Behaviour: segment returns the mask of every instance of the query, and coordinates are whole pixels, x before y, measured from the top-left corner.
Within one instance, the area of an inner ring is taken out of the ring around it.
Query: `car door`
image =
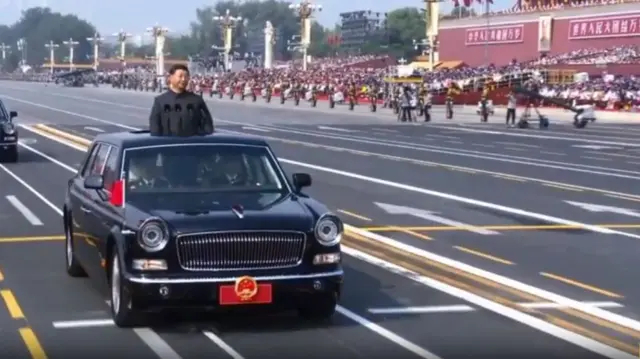
[[[84,188],[84,178],[90,174],[94,162],[100,147],[99,143],[92,146],[82,166],[76,175],[69,182],[69,202],[71,213],[70,225],[72,229],[74,250],[77,258],[83,265],[83,266],[89,262],[90,253],[86,252],[86,241],[90,240],[89,228],[88,227],[87,215],[90,210],[86,207],[87,203],[86,199],[88,190]]]
[[[99,259],[102,271],[107,260],[108,250],[108,245],[107,240],[114,225],[120,224],[122,221],[124,208],[113,206],[109,200],[112,194],[111,191],[113,184],[120,178],[120,157],[119,150],[116,146],[111,145],[107,154],[106,162],[102,168],[101,173],[103,180],[104,188],[101,192],[95,191],[91,194],[93,205],[93,209],[91,214],[92,221],[91,225],[92,229],[92,236],[95,245],[93,249],[97,252],[95,254]],[[107,285],[106,276],[102,276],[105,280],[102,284]]]
[[[98,279],[104,277],[102,268],[103,262],[99,254],[98,245],[100,241],[101,230],[100,213],[97,204],[102,200],[101,193],[96,190],[85,189],[83,184],[85,176],[102,176],[111,147],[110,145],[102,143],[96,150],[96,155],[90,163],[84,176],[78,185],[82,187],[82,191],[78,191],[77,197],[80,209],[79,213],[81,217],[79,220],[83,228],[84,240],[78,241],[75,249],[81,253],[83,268],[93,277]]]

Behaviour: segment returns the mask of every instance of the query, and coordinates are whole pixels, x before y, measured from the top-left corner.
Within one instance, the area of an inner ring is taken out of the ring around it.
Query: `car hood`
[[[186,210],[179,211],[165,209],[148,211],[150,215],[159,217],[165,220],[176,233],[192,233],[213,231],[254,230],[289,230],[305,232],[312,230],[315,223],[313,214],[301,203],[294,199],[288,199],[264,208],[247,210],[238,205],[230,208],[201,211],[196,210],[192,211]]]

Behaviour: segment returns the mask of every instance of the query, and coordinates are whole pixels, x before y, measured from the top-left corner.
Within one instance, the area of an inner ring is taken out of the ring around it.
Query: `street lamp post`
[[[304,0],[300,3],[294,4],[290,4],[289,8],[295,11],[301,20],[301,27],[300,42],[302,50],[303,56],[303,70],[306,71],[307,69],[308,56],[307,55],[309,47],[311,43],[311,19],[313,12],[318,12],[322,10],[322,6],[313,4],[308,0]]]
[[[229,9],[227,9],[224,16],[215,15],[213,18],[214,21],[219,22],[223,31],[223,47],[221,48],[215,46],[211,47],[215,49],[221,49],[223,52],[224,64],[225,72],[230,66],[229,55],[233,47],[233,29],[239,21],[243,21],[241,16],[232,16]]]
[[[264,69],[271,69],[273,64],[273,47],[275,44],[275,29],[270,21],[266,21],[264,32],[265,35],[264,40],[265,45],[264,54]]]
[[[5,61],[6,59],[7,53],[10,52],[11,48],[11,46],[7,45],[3,42],[0,46],[0,48],[2,56],[2,60]]]
[[[113,36],[117,37],[117,39],[120,49],[120,59],[123,63],[124,64],[126,52],[126,43],[127,41],[132,35],[122,29],[118,32],[113,34]]]
[[[20,65],[24,66],[27,62],[27,40],[24,38],[20,38],[16,43],[18,51],[20,51],[21,55],[21,58]]]
[[[50,39],[49,43],[45,44],[45,46],[49,51],[49,57],[50,61],[49,62],[50,68],[50,72],[52,75],[54,71],[55,61],[55,53],[56,49],[60,47],[60,45],[55,43],[51,40]]]
[[[96,32],[93,37],[89,37],[88,36],[87,41],[91,42],[93,46],[93,67],[96,72],[98,70],[99,60],[99,48],[100,44],[105,40],[100,36],[100,34]]]
[[[438,49],[438,40],[439,18],[440,15],[439,10],[439,4],[441,0],[423,0],[425,4],[426,37],[428,45],[429,57],[429,70],[432,71],[439,60]]]
[[[67,46],[69,49],[69,71],[73,71],[74,65],[74,50],[75,46],[79,45],[79,41],[74,41],[73,38],[69,38],[69,40],[63,41],[63,44]]]
[[[166,35],[170,30],[157,24],[152,27],[147,28],[146,31],[151,34],[155,41],[155,48],[156,70],[156,76],[159,78],[164,77],[165,72],[164,67],[164,48],[166,40]]]

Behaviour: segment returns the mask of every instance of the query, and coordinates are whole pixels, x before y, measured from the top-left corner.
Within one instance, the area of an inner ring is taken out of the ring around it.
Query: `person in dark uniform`
[[[176,64],[169,69],[169,89],[164,93],[155,98],[149,119],[149,127],[151,135],[156,136],[185,136],[204,135],[213,133],[214,128],[212,117],[202,97],[186,90],[189,80],[189,71],[187,67],[181,64]]]

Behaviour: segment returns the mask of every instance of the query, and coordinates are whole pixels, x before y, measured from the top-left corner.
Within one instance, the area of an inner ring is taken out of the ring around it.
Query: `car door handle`
[[[80,208],[82,212],[87,213],[87,214],[92,212],[91,211],[91,210],[85,207],[86,206],[81,206]]]

